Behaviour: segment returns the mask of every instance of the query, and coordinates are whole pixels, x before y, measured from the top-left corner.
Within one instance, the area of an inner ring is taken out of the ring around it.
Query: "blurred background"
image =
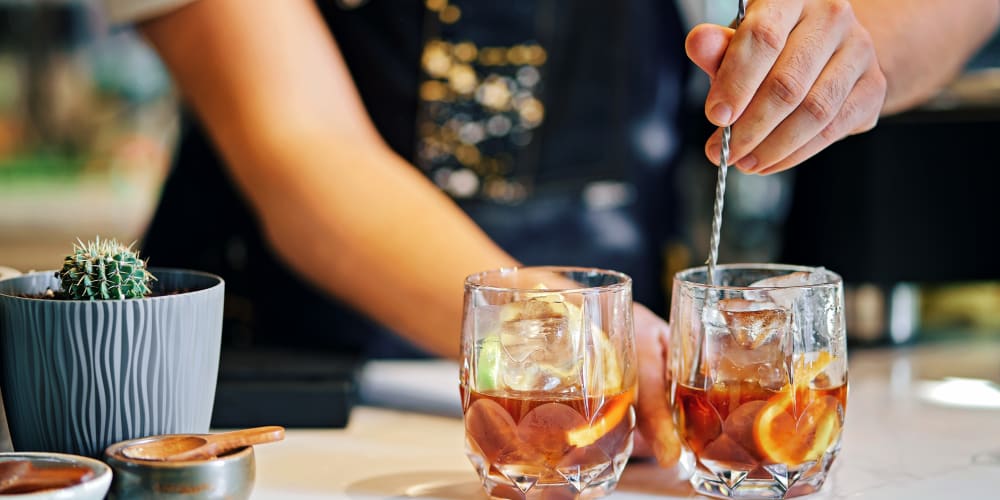
[[[847,282],[849,335],[857,345],[900,343],[962,335],[1000,337],[1000,261],[994,255],[1000,172],[993,149],[1000,134],[1000,37],[995,37],[951,87],[918,110],[883,120],[875,131],[843,141],[795,170],[769,177],[730,175],[720,262],[771,261],[824,266],[841,273]],[[96,0],[0,0],[0,265],[22,270],[57,268],[73,240],[99,235],[140,241],[157,202],[178,136],[179,102],[162,64],[131,28],[109,26]],[[711,131],[698,104],[686,110],[688,129],[677,176],[676,206],[683,223],[663,246],[668,269],[662,281],[668,285],[671,272],[705,261],[715,175],[702,154],[702,143]],[[726,23],[731,14],[690,1],[698,19]],[[700,103],[708,82],[694,73],[690,103]],[[516,185],[499,194],[517,199]],[[530,122],[532,109],[527,108],[518,116]]]
[[[167,75],[153,52],[130,29],[111,29],[101,14],[99,1],[72,1],[0,0],[0,265],[23,270],[57,268],[71,242],[99,234],[131,241],[139,239],[152,213],[177,134],[177,103]]]

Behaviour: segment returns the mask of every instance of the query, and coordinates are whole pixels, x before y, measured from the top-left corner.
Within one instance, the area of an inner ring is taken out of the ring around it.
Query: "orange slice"
[[[629,394],[611,400],[602,413],[587,425],[577,427],[567,431],[567,442],[572,445],[578,447],[588,446],[594,443],[617,426],[627,414],[632,402],[633,397]]]
[[[791,398],[783,394],[774,397],[758,416],[755,427],[755,439],[759,452],[770,461],[791,465],[818,460],[838,436],[840,431],[840,422],[838,414],[839,401],[831,396],[824,396],[814,401],[806,407],[796,421],[791,410]]]
[[[795,387],[799,388],[806,387],[823,372],[833,359],[830,353],[825,351],[817,353],[814,360],[807,362],[806,357],[802,355],[795,363],[793,369],[793,379]]]
[[[760,455],[773,462],[792,465],[819,459],[840,433],[839,400],[832,396],[817,394],[809,385],[826,367],[833,360],[829,353],[821,352],[810,364],[801,359],[795,363],[793,375],[795,385],[787,385],[777,394],[771,397],[757,416],[754,423],[754,438]]]

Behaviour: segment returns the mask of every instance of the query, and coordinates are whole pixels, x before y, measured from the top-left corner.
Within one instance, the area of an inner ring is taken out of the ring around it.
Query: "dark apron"
[[[443,2],[437,12],[414,0],[326,0],[318,3],[347,63],[369,113],[388,145],[417,166],[448,193],[500,245],[525,264],[562,264],[612,268],[632,275],[636,299],[663,313],[662,245],[676,228],[677,209],[670,193],[672,168],[681,140],[678,122],[688,67],[683,52],[683,28],[674,3],[651,0],[612,2],[589,0],[481,2],[475,0]],[[154,266],[195,268],[221,274],[227,281],[225,344],[237,347],[275,347],[321,349],[367,357],[409,357],[422,355],[413,346],[295,276],[266,246],[257,222],[242,195],[235,190],[211,144],[193,120],[185,119],[176,159],[142,249]],[[450,58],[451,72],[442,71],[441,53]]]

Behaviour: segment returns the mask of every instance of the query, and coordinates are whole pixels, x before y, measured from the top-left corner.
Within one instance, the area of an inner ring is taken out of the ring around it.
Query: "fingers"
[[[734,33],[733,29],[711,24],[702,24],[694,27],[688,35],[685,42],[685,49],[689,58],[713,80],[732,38]]]
[[[880,110],[884,102],[886,93],[886,83],[884,75],[877,68],[869,71],[859,80],[837,115],[822,131],[803,146],[779,162],[755,172],[762,175],[774,174],[793,167],[816,154],[834,142],[838,141],[849,135],[859,134],[871,130],[877,123]]]
[[[736,31],[716,73],[716,77],[706,99],[706,115],[713,124],[720,126],[729,125],[742,114],[783,50],[789,35],[798,22],[802,11],[802,0],[757,0],[749,5],[744,21]]]
[[[767,169],[788,157],[818,136],[837,116],[872,62],[874,52],[858,38],[851,38],[830,60],[819,77],[806,94],[801,104],[758,144],[754,145],[752,151],[744,151],[745,156],[736,165],[746,172],[756,173]]]
[[[867,31],[857,20],[849,0],[757,0],[751,4],[744,21],[731,37],[730,44],[714,73],[715,78],[706,101],[706,114],[713,123],[725,126],[724,111],[732,110],[731,157],[735,166],[748,173],[774,173],[794,166],[846,135],[869,130],[876,122],[885,97],[885,79],[879,67],[873,42]],[[710,75],[717,57],[718,44],[726,37],[720,28],[710,32],[707,28],[689,36],[689,56]],[[715,163],[719,163],[722,131],[716,131],[706,143],[706,156]]]
[[[823,0],[824,8],[814,8],[804,12],[801,20],[789,36],[787,44],[749,104],[746,110],[734,124],[731,145],[731,158],[742,168],[752,168],[758,164],[758,158],[746,156],[771,134],[780,123],[802,104],[833,55],[837,51],[854,20],[847,2]],[[860,76],[860,70],[850,78],[849,89]],[[833,78],[845,78],[842,74]]]
[[[674,428],[672,414],[668,404],[668,395],[666,383],[665,343],[668,335],[667,326],[665,322],[640,304],[636,304],[634,309],[636,340],[638,354],[639,384],[637,412],[639,431],[651,448],[659,464],[664,467],[671,467],[678,461],[680,454],[680,445]]]

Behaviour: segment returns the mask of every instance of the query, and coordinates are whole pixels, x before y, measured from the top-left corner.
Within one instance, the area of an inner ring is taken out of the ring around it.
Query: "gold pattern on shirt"
[[[527,189],[522,180],[512,176],[516,154],[532,141],[533,131],[544,122],[545,107],[538,95],[542,82],[542,69],[547,59],[547,51],[537,43],[527,42],[506,46],[478,46],[469,40],[453,41],[432,39],[425,42],[420,64],[425,78],[419,89],[420,100],[418,161],[440,188],[457,198],[471,198],[479,196],[506,203],[516,203],[526,195]],[[447,22],[446,12],[453,7],[447,0],[424,0],[428,10],[438,13],[442,22]]]
[[[449,24],[453,24],[460,20],[461,16],[461,10],[458,6],[449,4],[449,0],[425,0],[425,5],[429,11],[435,12],[442,23]]]

